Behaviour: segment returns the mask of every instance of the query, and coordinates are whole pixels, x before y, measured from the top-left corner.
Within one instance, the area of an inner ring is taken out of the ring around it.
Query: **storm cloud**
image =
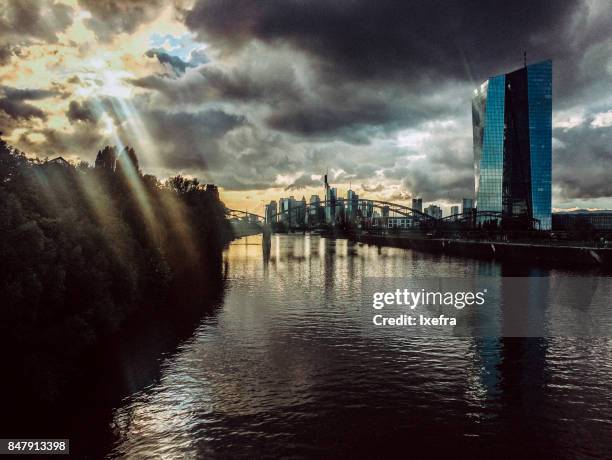
[[[42,109],[28,102],[49,98],[55,96],[57,93],[53,91],[36,89],[21,89],[8,86],[0,86],[0,110],[11,118],[16,120],[21,119],[27,120],[33,118],[46,119],[47,115]]]
[[[91,109],[86,103],[80,103],[74,100],[69,103],[69,108],[66,114],[68,118],[71,122],[83,122],[94,123],[98,118]]]
[[[142,150],[143,165],[165,175],[176,171],[201,176],[230,191],[266,191],[278,195],[291,190],[317,191],[324,172],[343,194],[349,184],[361,184],[360,195],[403,200],[418,194],[427,202],[454,204],[474,194],[471,112],[471,93],[484,79],[522,67],[524,50],[530,63],[545,59],[553,60],[553,202],[569,206],[612,201],[607,169],[612,159],[612,37],[612,10],[606,0],[521,0],[512,2],[483,0],[408,2],[356,0],[326,1],[271,0],[266,2],[210,0],[164,2],[160,1],[79,0],[76,8],[51,1],[11,2],[0,16],[0,24],[8,25],[0,34],[0,62],[12,64],[28,59],[32,43],[43,42],[74,46],[64,35],[72,23],[89,29],[94,43],[78,44],[79,65],[63,72],[61,57],[44,63],[45,68],[62,70],[57,79],[38,89],[11,81],[0,91],[0,130],[18,132],[20,145],[36,151],[75,151],[89,146],[83,137],[89,128],[97,140],[134,145]],[[62,91],[53,122],[63,116],[69,127],[62,129],[43,126],[51,117],[45,87]],[[82,53],[97,61],[96,45],[108,53],[120,54],[118,68],[92,67]],[[22,126],[39,135],[33,137],[18,130]]]
[[[209,41],[229,53],[257,39],[273,46],[287,44],[312,56],[323,71],[342,80],[349,78],[354,80],[373,79],[388,81],[394,78],[416,81],[424,77],[436,80],[485,76],[502,68],[516,66],[524,49],[533,48],[535,58],[544,57],[547,52],[563,50],[559,37],[587,7],[573,0],[558,0],[552,9],[549,1],[543,0],[510,2],[502,1],[463,1],[397,2],[390,0],[375,2],[365,0],[333,2],[317,0],[307,2],[278,0],[265,2],[252,2],[245,0],[229,3],[222,0],[199,0],[185,16],[185,23],[205,40]]]
[[[18,1],[0,0],[0,43],[7,43],[15,46],[18,42],[27,43],[37,40],[55,44],[58,40],[58,34],[62,32],[73,23],[72,8],[59,2],[46,0],[22,0]],[[5,53],[9,51],[9,47],[4,45]]]
[[[162,0],[79,0],[79,5],[92,14],[91,17],[86,20],[86,24],[90,27],[101,41],[109,41],[115,38],[120,33],[133,33],[139,25],[154,20],[166,3]]]
[[[406,190],[433,200],[457,201],[474,193],[469,104],[472,89],[491,75],[507,72],[521,65],[523,49],[531,62],[551,57],[555,65],[554,82],[555,106],[566,110],[596,101],[604,94],[609,105],[610,71],[606,66],[612,52],[609,30],[612,25],[612,16],[604,2],[559,1],[552,7],[549,1],[499,2],[466,1],[462,2],[380,2],[356,1],[331,3],[323,1],[299,2],[295,1],[243,2],[231,6],[220,0],[198,0],[190,11],[184,11],[184,21],[203,40],[213,45],[222,56],[239,56],[256,43],[274,57],[279,49],[292,49],[299,57],[292,64],[306,62],[303,79],[294,81],[308,97],[275,102],[274,108],[261,120],[269,128],[312,142],[336,140],[355,145],[370,145],[372,155],[378,155],[377,139],[394,138],[406,128],[424,136],[424,142],[406,145],[407,156],[420,154],[424,157],[407,167],[400,161],[386,170],[386,177],[400,180]],[[556,149],[554,156],[556,189],[572,197],[610,196],[605,170],[596,170],[577,161],[570,161],[562,149]],[[568,129],[559,138],[566,147],[571,145],[573,157],[612,160],[611,148],[594,140],[608,137],[609,127],[602,127],[597,135],[588,142],[580,142],[582,128]],[[455,120],[457,128],[448,136],[444,120]],[[339,152],[331,162],[342,162],[345,157]],[[573,174],[566,173],[571,163]]]

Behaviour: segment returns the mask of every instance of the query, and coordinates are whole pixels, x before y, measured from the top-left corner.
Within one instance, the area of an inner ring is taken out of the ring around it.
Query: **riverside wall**
[[[422,251],[467,257],[494,259],[502,261],[510,260],[514,261],[519,260],[540,262],[563,265],[596,266],[612,267],[612,248],[597,248],[573,246],[549,245],[534,243],[521,243],[465,240],[455,239],[416,239],[400,236],[362,234],[352,237],[356,241],[368,244],[412,249]]]

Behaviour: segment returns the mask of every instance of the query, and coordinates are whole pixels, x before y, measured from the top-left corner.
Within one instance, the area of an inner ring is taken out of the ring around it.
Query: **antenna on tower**
[[[524,67],[527,67],[527,54],[525,49],[523,54],[524,60]]]

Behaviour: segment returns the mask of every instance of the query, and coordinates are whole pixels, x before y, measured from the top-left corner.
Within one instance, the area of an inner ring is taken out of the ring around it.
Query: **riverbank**
[[[524,260],[541,262],[556,265],[595,266],[612,268],[612,248],[595,248],[575,246],[556,246],[533,243],[523,243],[446,239],[415,239],[401,236],[361,234],[350,237],[354,241],[372,245],[405,248],[434,253],[441,253],[455,256],[493,259],[502,261],[517,260]]]

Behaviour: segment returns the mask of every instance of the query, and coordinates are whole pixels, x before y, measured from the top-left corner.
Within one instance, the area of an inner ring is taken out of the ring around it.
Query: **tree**
[[[109,146],[105,146],[102,150],[98,151],[95,162],[95,167],[111,171],[115,171],[117,159],[117,155],[116,148]]]
[[[49,167],[31,159],[0,139],[0,330],[0,348],[17,351],[10,353],[14,363],[10,377],[19,385],[30,385],[31,396],[46,395],[49,400],[57,398],[66,383],[76,379],[83,359],[97,344],[124,327],[128,318],[135,313],[160,308],[170,291],[170,287],[182,277],[202,280],[204,271],[214,274],[220,270],[219,260],[224,245],[231,237],[231,230],[225,217],[223,204],[214,193],[207,193],[198,180],[175,176],[162,186],[155,176],[141,175],[135,150],[127,146],[117,158],[116,147],[106,146],[98,152],[94,169],[82,163],[77,166]],[[186,263],[184,235],[194,238],[188,249],[196,263]],[[163,232],[150,232],[151,221]]]
[[[132,175],[136,175],[140,174],[138,159],[134,149],[128,146],[126,146],[121,152],[118,156],[116,162],[116,171],[129,177]]]

